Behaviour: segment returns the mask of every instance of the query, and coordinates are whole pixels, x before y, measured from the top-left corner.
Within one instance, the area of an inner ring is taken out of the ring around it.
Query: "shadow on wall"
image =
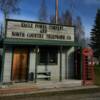
[[[74,62],[74,52],[69,55],[68,64],[69,65],[68,68],[68,79],[75,79],[75,75]]]
[[[0,53],[0,82],[1,80],[1,76],[2,64],[2,55]]]

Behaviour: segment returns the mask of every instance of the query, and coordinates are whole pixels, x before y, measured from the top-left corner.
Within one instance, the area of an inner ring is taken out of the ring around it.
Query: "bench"
[[[43,79],[50,80],[51,78],[51,72],[38,72],[37,75],[37,79]]]

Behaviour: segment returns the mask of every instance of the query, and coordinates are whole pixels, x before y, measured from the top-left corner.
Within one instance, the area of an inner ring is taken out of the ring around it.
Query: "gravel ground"
[[[47,96],[37,96],[39,97],[35,96],[35,97],[31,95],[27,96],[21,96],[15,97],[17,96],[13,97],[1,97],[0,100],[100,100],[100,91],[99,93],[95,93],[83,94],[78,94],[72,95],[74,94],[70,95],[62,94],[58,94]]]

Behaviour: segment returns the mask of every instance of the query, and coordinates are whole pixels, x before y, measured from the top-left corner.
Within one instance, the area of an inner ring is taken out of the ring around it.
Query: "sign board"
[[[22,39],[35,39],[50,40],[54,40],[58,41],[56,40],[65,41],[74,41],[74,27],[69,27],[61,25],[56,25],[43,23],[31,22],[25,21],[11,20],[7,20],[6,29],[6,38]]]

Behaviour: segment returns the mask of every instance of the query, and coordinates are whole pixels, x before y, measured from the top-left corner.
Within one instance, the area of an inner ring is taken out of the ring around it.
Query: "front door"
[[[18,48],[14,49],[13,63],[12,68],[12,80],[16,82],[25,81],[27,80],[28,74],[28,53],[29,53],[27,48]]]

